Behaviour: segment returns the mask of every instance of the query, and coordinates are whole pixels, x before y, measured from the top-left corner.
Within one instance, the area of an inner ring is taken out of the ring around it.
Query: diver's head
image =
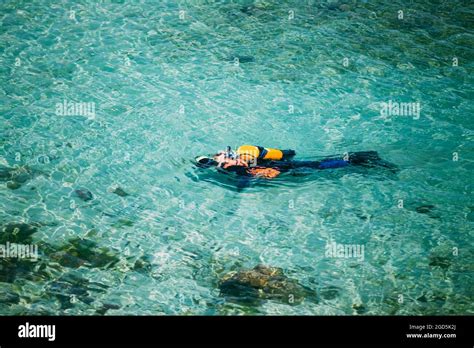
[[[218,167],[226,168],[230,166],[243,166],[248,167],[248,163],[247,163],[240,158],[236,153],[227,151],[222,151],[214,155],[212,159],[216,162]]]
[[[202,168],[207,168],[215,166],[219,165],[218,164],[218,162],[212,158],[205,156],[198,156],[200,157],[196,157],[195,162],[196,160],[196,165]]]
[[[227,148],[225,151],[221,151],[215,154],[211,157],[205,156],[200,156],[195,159],[197,166],[204,168],[215,167],[219,167],[229,165],[241,165],[237,154],[232,150],[230,146],[227,146]]]
[[[237,159],[238,155],[232,150],[230,146],[227,146],[225,151],[220,151],[213,156],[213,159],[219,163],[228,161],[229,160],[233,160]]]

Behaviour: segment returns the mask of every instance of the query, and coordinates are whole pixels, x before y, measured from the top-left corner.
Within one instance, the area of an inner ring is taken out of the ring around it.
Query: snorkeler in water
[[[250,177],[271,179],[279,176],[281,173],[288,172],[294,169],[304,168],[316,170],[333,169],[351,166],[374,167],[384,167],[394,171],[396,166],[381,159],[376,151],[353,152],[349,152],[342,155],[329,156],[317,161],[300,161],[291,159],[297,154],[294,150],[282,150],[250,145],[242,145],[235,152],[228,146],[226,150],[219,152],[211,157],[203,156],[196,157],[196,165],[202,168],[216,167],[218,170],[229,173],[234,173],[241,177]]]

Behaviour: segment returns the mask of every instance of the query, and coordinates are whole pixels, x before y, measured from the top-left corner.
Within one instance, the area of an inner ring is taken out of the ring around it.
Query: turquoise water
[[[474,205],[472,190],[474,122],[472,117],[474,33],[473,24],[474,9],[469,1],[279,2],[95,2],[7,1],[0,4],[0,53],[1,167],[17,169],[14,175],[4,169],[0,189],[0,224],[23,222],[38,226],[30,241],[39,246],[40,259],[36,262],[2,261],[0,272],[0,314],[142,314],[282,314],[286,315],[397,314],[473,314],[473,243]],[[382,157],[400,166],[397,174],[330,172],[285,178],[237,192],[228,181],[195,169],[190,161],[198,155],[245,143],[297,150],[298,157],[307,159],[348,151],[377,150]],[[292,305],[270,300],[254,306],[227,301],[219,292],[219,279],[231,271],[252,268],[259,263],[282,268],[285,274],[316,293],[317,300]],[[325,248],[328,242],[364,245],[364,260],[326,257]],[[381,115],[381,102],[420,102],[420,115]],[[56,107],[63,102],[94,103],[93,115],[60,115]],[[57,255],[63,250],[80,259],[67,263]],[[86,188],[94,197],[84,201],[74,191]],[[128,196],[111,192],[119,185]],[[73,238],[85,239],[79,248]]]

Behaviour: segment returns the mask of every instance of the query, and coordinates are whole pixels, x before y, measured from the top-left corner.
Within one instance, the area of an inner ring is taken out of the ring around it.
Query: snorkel
[[[231,148],[231,146],[227,146],[226,149],[226,151],[224,153],[225,157],[228,158],[233,159],[233,160],[237,159],[237,155]]]
[[[226,150],[220,151],[215,155],[214,154],[213,159],[218,163],[216,167],[221,167],[223,164],[228,162],[229,160],[236,161],[238,157],[238,154],[233,151],[230,146],[226,146]]]
[[[228,161],[226,160],[231,160],[235,162],[239,160],[239,156],[236,152],[232,150],[231,146],[227,146],[225,151],[221,151],[212,157],[208,156],[199,156],[195,158],[196,164],[199,167],[204,168],[217,167],[219,168]]]

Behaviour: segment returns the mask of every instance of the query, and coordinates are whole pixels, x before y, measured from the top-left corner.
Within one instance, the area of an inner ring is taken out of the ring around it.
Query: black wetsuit
[[[316,170],[340,168],[352,165],[368,167],[384,167],[392,170],[396,168],[394,165],[381,159],[376,151],[367,151],[363,152],[350,152],[343,156],[330,156],[317,161],[296,161],[292,160],[272,161],[263,161],[259,160],[257,163],[257,167],[272,168],[282,172],[286,172],[293,169],[302,168],[316,169]],[[234,173],[239,176],[250,177],[254,176],[249,169],[252,168],[241,166],[230,166],[221,170]]]

